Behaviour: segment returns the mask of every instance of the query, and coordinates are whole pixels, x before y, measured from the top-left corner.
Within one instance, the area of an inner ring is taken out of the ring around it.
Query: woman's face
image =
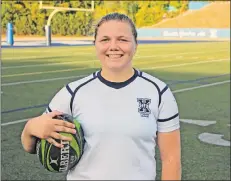
[[[136,50],[137,46],[136,42],[132,33],[132,29],[129,23],[115,20],[109,20],[111,21],[107,21],[100,25],[98,29],[97,36],[95,42],[96,53],[102,65],[102,69],[112,70],[113,71],[117,71],[124,70],[124,69],[132,67],[132,63],[131,62]]]

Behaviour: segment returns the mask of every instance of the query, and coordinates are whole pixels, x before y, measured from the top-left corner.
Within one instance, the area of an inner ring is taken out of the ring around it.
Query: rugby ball
[[[77,120],[73,119],[72,116],[65,114],[54,117],[54,119],[59,119],[70,122],[75,124],[76,134],[60,132],[61,135],[72,137],[72,141],[55,140],[59,143],[63,144],[64,146],[63,148],[59,148],[51,144],[47,141],[44,139],[39,139],[36,144],[36,152],[40,162],[46,170],[50,171],[51,172],[66,172],[72,169],[76,166],[80,159],[83,153],[85,140],[84,139],[84,133],[82,128],[80,124]]]

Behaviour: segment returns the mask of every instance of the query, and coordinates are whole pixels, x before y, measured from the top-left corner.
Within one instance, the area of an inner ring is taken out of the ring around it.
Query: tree
[[[162,1],[106,1],[100,0],[95,2],[95,12],[71,11],[65,11],[57,13],[52,19],[51,23],[53,35],[62,35],[85,36],[93,35],[94,25],[99,21],[101,17],[109,13],[116,12],[124,13],[130,17],[138,27],[141,27],[153,25],[163,19],[164,14],[169,14],[168,11],[169,7],[172,6],[176,8],[178,11],[171,15],[173,17],[187,10],[188,8],[189,1],[172,1],[168,0]],[[52,10],[39,9],[39,3],[35,1],[26,1],[18,0],[14,1],[2,2],[2,8],[1,13],[2,17],[2,21],[1,25],[2,29],[2,33],[5,33],[7,24],[9,22],[13,23],[14,27],[15,34],[26,35],[44,35],[45,33],[44,29],[48,18]],[[46,5],[53,6],[65,7],[80,8],[91,8],[91,0],[80,0],[76,1],[66,0],[54,0],[52,1],[43,1]]]

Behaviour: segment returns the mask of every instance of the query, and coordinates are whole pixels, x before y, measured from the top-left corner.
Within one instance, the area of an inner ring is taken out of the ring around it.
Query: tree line
[[[171,0],[163,1],[106,1],[98,0],[94,3],[95,8],[94,12],[72,11],[65,11],[56,13],[51,21],[52,33],[53,35],[70,36],[91,36],[93,33],[94,26],[101,17],[111,12],[118,12],[126,14],[132,19],[138,28],[143,27],[151,26],[159,22],[164,18],[169,18],[174,17],[183,12],[188,10],[188,1],[169,1]],[[26,1],[18,0],[16,1],[1,1],[1,10],[2,24],[1,22],[2,33],[6,33],[7,29],[7,23],[9,22],[13,23],[14,31],[16,35],[45,35],[45,26],[52,10],[43,9],[39,9],[39,1]],[[91,8],[91,1],[79,0],[80,1],[62,0],[57,1],[44,1],[45,5],[60,7],[87,8]],[[176,11],[169,11],[169,7],[173,7]]]

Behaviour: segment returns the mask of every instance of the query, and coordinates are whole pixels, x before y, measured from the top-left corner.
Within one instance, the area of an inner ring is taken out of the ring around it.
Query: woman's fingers
[[[62,144],[57,142],[52,138],[51,137],[45,140],[49,141],[48,142],[55,146],[59,148],[62,148],[64,146]]]
[[[52,132],[49,138],[46,139],[48,142],[55,146],[59,148],[63,148],[63,144],[62,146],[61,141],[59,144],[56,140],[55,142],[55,139],[67,141],[71,141],[73,139],[71,137],[65,136],[60,134],[56,132]]]
[[[57,111],[53,111],[45,114],[49,116],[52,118],[59,115],[62,115],[64,113]]]
[[[61,135],[61,134],[56,132],[52,132],[51,135],[51,137],[57,139],[67,141],[71,141],[72,139],[72,138],[67,136]]]
[[[53,119],[54,124],[65,127],[71,128],[75,128],[75,124],[71,123],[67,121],[55,119]]]
[[[71,128],[66,127],[57,125],[55,125],[55,131],[58,132],[63,132],[75,134],[76,132],[76,130]]]

